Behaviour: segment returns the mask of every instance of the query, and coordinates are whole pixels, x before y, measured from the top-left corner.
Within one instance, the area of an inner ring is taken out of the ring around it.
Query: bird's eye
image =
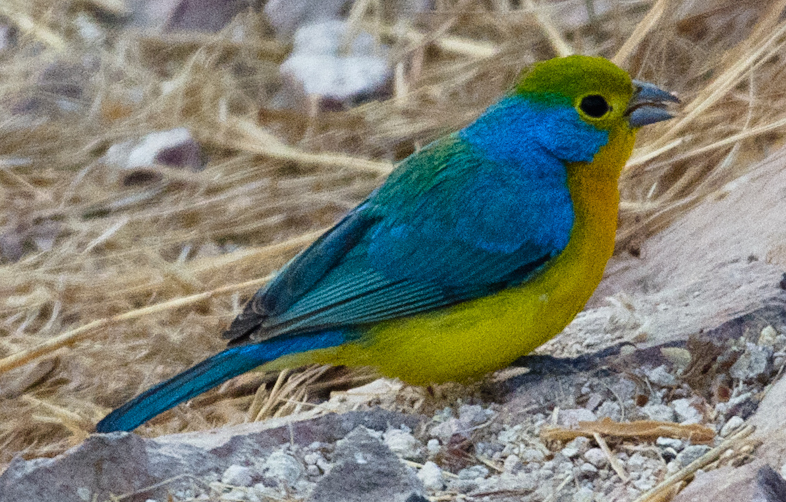
[[[611,108],[605,99],[599,95],[590,95],[583,98],[582,99],[579,105],[580,109],[587,115],[594,118],[599,118],[605,115]]]

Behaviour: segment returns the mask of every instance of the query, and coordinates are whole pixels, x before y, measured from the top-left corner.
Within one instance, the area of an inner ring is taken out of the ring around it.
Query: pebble
[[[738,416],[731,416],[727,421],[722,428],[720,434],[723,438],[728,436],[741,426],[742,426],[745,420]]]
[[[696,408],[692,406],[693,399],[685,398],[673,400],[671,404],[681,424],[689,424],[700,423],[702,420],[702,415]]]
[[[520,452],[519,456],[522,462],[526,463],[535,462],[542,462],[545,458],[544,453],[537,449],[533,448],[527,448]]]
[[[459,420],[471,427],[485,423],[494,415],[493,411],[484,409],[484,408],[478,405],[462,405],[459,409]]]
[[[485,466],[479,465],[475,465],[461,470],[457,474],[459,479],[464,480],[475,480],[478,478],[484,478],[488,475],[489,471]]]
[[[732,366],[729,370],[729,374],[734,378],[743,381],[751,381],[758,378],[768,371],[769,367],[769,361],[772,351],[772,347],[764,347],[750,343],[747,343],[745,351]]]
[[[663,437],[658,437],[656,440],[656,445],[665,448],[669,447],[674,449],[678,451],[683,448],[683,442],[679,439],[675,438]]]
[[[646,415],[650,420],[670,422],[674,422],[676,418],[675,410],[665,404],[649,404],[641,408],[640,411]]]
[[[443,476],[441,468],[435,463],[431,461],[427,461],[420,470],[417,475],[423,484],[426,490],[438,491],[444,488]]]
[[[253,471],[248,467],[237,465],[232,465],[226,469],[222,475],[221,482],[228,485],[246,487],[251,486],[253,481]]]
[[[598,470],[595,466],[588,462],[586,462],[581,464],[580,469],[581,472],[586,475],[591,476],[597,473],[599,471]]]
[[[604,452],[599,448],[592,448],[584,453],[584,459],[591,464],[597,468],[601,468],[607,464],[608,460]]]
[[[443,422],[437,424],[430,429],[429,434],[433,437],[439,438],[443,444],[447,444],[450,439],[454,434],[458,433],[464,429],[463,425],[457,418],[450,418]]]
[[[384,443],[396,454],[405,459],[414,460],[419,459],[422,455],[422,444],[411,433],[398,429],[390,429],[383,434]]]
[[[761,330],[757,343],[757,345],[762,346],[768,346],[772,347],[776,344],[778,333],[773,326],[769,325]]]
[[[515,473],[519,471],[523,468],[523,464],[520,459],[517,455],[509,455],[505,460],[503,464],[504,471],[510,473]]]
[[[433,456],[438,454],[441,450],[441,445],[438,439],[430,439],[427,444],[426,448],[429,456]]]
[[[560,410],[558,418],[558,424],[563,427],[568,428],[578,428],[579,422],[586,421],[593,421],[597,420],[596,415],[590,410],[583,408],[576,408],[572,409]]]
[[[617,402],[613,401],[605,401],[598,407],[595,413],[599,417],[607,417],[615,421],[620,421],[622,417],[621,408]]]
[[[293,486],[303,474],[304,470],[303,467],[297,459],[285,453],[280,451],[272,453],[264,464],[263,471],[265,476],[286,482],[288,486]],[[316,464],[319,465],[319,459]]]
[[[594,494],[592,489],[588,487],[582,487],[574,493],[572,499],[573,502],[592,502],[594,499]]]
[[[665,365],[662,365],[645,372],[646,377],[653,383],[662,387],[676,387],[678,382],[675,376],[669,372]]]
[[[675,460],[677,462],[683,467],[688,465],[705,454],[712,449],[706,445],[691,445],[686,447],[685,447],[683,451],[678,454]]]

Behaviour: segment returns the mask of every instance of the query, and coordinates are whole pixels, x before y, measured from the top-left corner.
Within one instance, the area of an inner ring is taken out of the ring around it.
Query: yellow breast
[[[613,253],[619,200],[618,181],[619,175],[632,150],[635,132],[626,128],[611,133],[608,144],[602,148],[591,163],[576,163],[568,167],[568,184],[575,212],[575,219],[569,243],[563,252],[546,265],[543,270],[522,285],[452,307],[403,319],[387,321],[371,327],[365,341],[285,357],[274,362],[276,368],[313,363],[375,367],[384,376],[397,377],[409,383],[419,385],[472,379],[506,366],[558,334],[584,306],[600,281],[606,264]]]

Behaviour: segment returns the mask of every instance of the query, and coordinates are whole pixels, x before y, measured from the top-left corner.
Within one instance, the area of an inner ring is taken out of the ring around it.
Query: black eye
[[[602,96],[598,95],[589,95],[582,99],[579,106],[582,111],[587,115],[594,118],[599,118],[606,114],[610,110],[610,106]]]

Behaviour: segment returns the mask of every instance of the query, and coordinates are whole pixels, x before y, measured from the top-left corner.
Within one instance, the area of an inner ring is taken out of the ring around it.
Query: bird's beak
[[[626,115],[632,128],[636,128],[673,118],[673,116],[666,108],[669,102],[676,103],[680,102],[678,98],[672,94],[659,88],[652,84],[636,80],[633,80],[634,90],[634,94],[626,111]]]

